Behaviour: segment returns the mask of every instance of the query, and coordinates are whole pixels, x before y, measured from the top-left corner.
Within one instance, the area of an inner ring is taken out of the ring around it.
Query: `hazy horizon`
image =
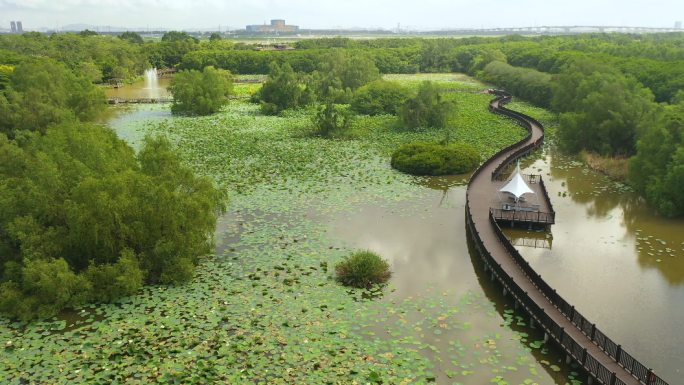
[[[71,24],[84,24],[135,29],[148,26],[175,29],[207,29],[221,26],[223,30],[228,26],[232,29],[244,29],[246,25],[268,23],[272,19],[285,19],[288,25],[298,25],[301,29],[360,28],[396,29],[398,23],[404,28],[416,30],[436,30],[444,28],[461,28],[522,27],[552,25],[585,25],[672,28],[675,22],[684,20],[684,2],[672,0],[660,2],[657,7],[645,7],[633,0],[619,1],[579,1],[553,4],[539,0],[521,0],[509,3],[499,3],[495,6],[482,2],[457,0],[453,1],[427,0],[419,2],[379,0],[316,1],[308,0],[235,0],[231,2],[224,0],[116,0],[0,0],[0,28],[8,29],[12,20],[21,21],[25,30],[60,27]]]

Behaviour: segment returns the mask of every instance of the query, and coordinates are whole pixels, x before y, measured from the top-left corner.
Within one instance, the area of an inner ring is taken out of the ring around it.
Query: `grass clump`
[[[399,148],[392,154],[391,161],[391,165],[396,169],[403,172],[415,175],[431,175],[429,176],[460,174],[468,172],[478,166],[480,159],[479,154],[475,148],[469,145],[462,143],[458,143],[447,146],[435,143],[414,143],[405,145]]]
[[[629,183],[628,177],[629,169],[629,164],[630,158],[623,156],[617,156],[613,157],[607,156],[602,156],[598,154],[585,151],[580,152],[582,161],[592,169],[600,172],[619,182],[625,183]]]
[[[348,286],[364,289],[369,289],[378,284],[386,283],[392,274],[389,263],[374,252],[367,250],[353,252],[350,256],[346,256],[344,260],[336,265],[336,275],[339,281]]]

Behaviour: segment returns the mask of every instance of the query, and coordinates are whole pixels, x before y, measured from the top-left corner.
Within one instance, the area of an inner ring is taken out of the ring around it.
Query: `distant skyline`
[[[285,19],[288,24],[297,25],[304,29],[354,28],[352,27],[395,29],[398,23],[413,30],[436,30],[445,28],[520,27],[543,25],[603,25],[672,28],[676,21],[684,21],[684,2],[677,0],[660,1],[651,6],[644,6],[645,2],[632,0],[577,0],[573,1],[521,0],[494,4],[482,1],[446,0],[347,0],[343,1],[287,0],[88,0],[0,0],[0,27],[8,29],[12,20],[23,21],[24,30],[51,29],[71,24],[108,25],[132,29],[149,27],[163,27],[171,29],[207,29],[217,27],[236,29],[244,29],[246,25],[267,23],[272,19]]]

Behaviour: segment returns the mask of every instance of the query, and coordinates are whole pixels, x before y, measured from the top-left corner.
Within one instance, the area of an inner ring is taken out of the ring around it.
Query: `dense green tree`
[[[131,31],[127,31],[116,37],[120,39],[128,41],[134,44],[140,44],[140,45],[144,44],[144,41],[141,35],[135,32]]]
[[[427,39],[422,43],[421,54],[421,72],[451,72],[460,70],[460,69],[453,53],[453,46],[449,40],[451,39]]]
[[[9,87],[0,93],[0,132],[13,136],[15,131],[22,130],[45,132],[50,125],[76,119],[82,121],[89,121],[95,119],[106,106],[106,101],[103,91],[92,83],[93,79],[76,75],[62,64],[49,60],[42,60],[33,62],[27,62],[16,67],[9,77],[10,82]]]
[[[461,174],[471,171],[479,165],[480,157],[476,149],[469,145],[462,143],[457,143],[446,146],[434,143],[411,143],[398,148],[392,155],[391,160],[391,166],[401,171],[415,175],[432,175],[430,176]]]
[[[481,51],[472,61],[468,69],[468,74],[472,75],[476,75],[478,71],[483,70],[488,64],[496,61],[505,63],[507,60],[506,55],[502,52],[500,50],[488,47],[484,47]]]
[[[169,90],[173,95],[174,101],[171,107],[172,112],[186,114],[206,115],[218,112],[229,101],[227,98],[231,93],[233,89],[233,78],[229,71],[222,70],[218,70],[213,67],[206,67],[202,72],[193,70],[183,70],[173,76]]]
[[[351,102],[351,108],[358,113],[369,115],[377,115],[386,114],[397,115],[403,105],[410,96],[409,90],[398,83],[381,80],[377,80],[358,89],[354,95]]]
[[[308,103],[310,99],[309,95],[309,91],[303,83],[303,76],[294,72],[290,65],[286,63],[280,68],[276,62],[272,62],[268,78],[258,93],[261,102],[262,112],[268,115],[274,115],[284,110],[297,108]]]
[[[431,127],[436,128],[446,128],[450,120],[453,119],[457,107],[455,102],[442,100],[438,89],[431,81],[425,81],[420,86],[416,95],[406,101],[402,107],[400,113],[401,120],[406,128],[412,130]]]
[[[74,70],[84,63],[94,63],[102,73],[104,79],[113,78],[115,70],[121,72],[120,67],[126,70],[131,77],[141,74],[149,65],[143,46],[110,36],[100,36],[96,38],[84,38],[74,33],[55,34],[50,37],[39,33],[19,35],[0,35],[0,50],[4,48],[24,56],[18,62],[15,57],[0,53],[0,60],[5,64],[19,64],[19,62],[42,60],[48,58],[61,62],[70,70]]]
[[[350,53],[342,49],[333,49],[328,54],[323,57],[318,69],[313,75],[313,83],[316,89],[316,95],[323,100],[329,99],[334,92],[336,95],[335,102],[347,102],[352,92],[370,82],[382,78],[377,67],[376,67],[371,55],[362,51]],[[335,91],[342,90],[347,92],[343,94]]]
[[[95,31],[91,31],[91,30],[86,29],[82,31],[77,34],[82,37],[88,37],[95,36],[99,36],[99,33]]]
[[[633,156],[636,151],[636,139],[637,127],[645,115],[653,107],[653,96],[650,91],[642,86],[633,78],[626,78],[620,74],[614,75],[596,72],[581,81],[575,93],[575,99],[570,102],[573,107],[572,112],[568,112],[561,115],[560,120],[559,135],[567,147],[574,151],[584,150],[610,156],[619,155]]]
[[[496,84],[516,96],[545,108],[549,108],[554,95],[554,88],[555,84],[552,80],[552,75],[527,68],[518,68],[502,62],[494,61],[485,66],[483,70],[479,72],[477,78],[485,82]]]
[[[333,137],[344,134],[350,130],[353,119],[353,116],[350,110],[329,101],[327,104],[317,104],[315,107],[315,113],[312,118],[312,122],[314,126],[315,133],[324,137]]]
[[[10,77],[13,71],[14,71],[14,67],[13,66],[5,65],[0,65],[0,93],[10,87],[11,82]]]
[[[101,83],[103,75],[100,69],[94,63],[90,62],[81,62],[74,72],[77,74],[87,79],[92,83]]]
[[[630,160],[629,178],[637,190],[646,195],[650,202],[665,215],[670,217],[684,215],[684,103],[671,106],[663,104],[653,109],[643,121],[639,129],[640,139],[637,144],[638,154]]]
[[[212,41],[218,41],[222,40],[222,38],[220,34],[216,33],[212,33],[209,40]]]
[[[199,39],[196,38],[191,36],[185,32],[171,31],[165,33],[162,37],[162,42],[167,42],[186,41],[190,40],[194,42],[195,43],[199,43]]]
[[[144,282],[183,283],[192,278],[197,258],[211,250],[216,218],[224,209],[224,193],[216,189],[208,178],[194,176],[189,168],[183,166],[167,139],[147,137],[139,154],[106,127],[68,123],[51,128],[45,134],[21,133],[14,142],[0,133],[0,311],[26,319],[38,316],[50,316],[65,307],[81,305],[86,301],[109,300],[135,292]]]

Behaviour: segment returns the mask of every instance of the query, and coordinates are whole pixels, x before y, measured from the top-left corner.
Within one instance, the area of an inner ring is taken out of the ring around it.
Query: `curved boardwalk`
[[[545,339],[553,339],[567,352],[567,361],[573,360],[583,366],[590,375],[590,381],[613,385],[652,384],[667,385],[667,383],[625,351],[585,318],[549,286],[530,266],[512,245],[500,229],[494,209],[500,208],[501,204],[495,197],[496,191],[502,186],[502,182],[495,180],[505,167],[516,159],[534,150],[544,141],[544,127],[532,117],[502,107],[512,96],[496,91],[498,97],[491,101],[490,110],[513,119],[530,131],[530,135],[521,141],[501,151],[483,163],[470,179],[467,192],[466,219],[471,236],[482,258],[486,271],[491,271],[491,277],[501,282],[504,288],[504,295],[510,293],[516,301],[516,308],[522,306],[531,316],[530,323],[542,327],[545,332]],[[555,217],[551,203],[540,176],[539,183],[542,193],[540,210],[548,210],[551,220],[530,222],[552,224]]]

